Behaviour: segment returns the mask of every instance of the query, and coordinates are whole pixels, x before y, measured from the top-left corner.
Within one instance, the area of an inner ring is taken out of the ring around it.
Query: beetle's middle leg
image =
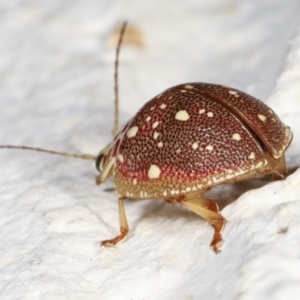
[[[189,193],[185,195],[179,196],[178,195],[178,199],[164,199],[168,202],[173,202],[177,201],[184,205],[194,212],[199,215],[210,223],[215,230],[214,234],[213,239],[210,246],[216,254],[220,251],[219,248],[223,241],[221,233],[223,229],[226,222],[226,219],[219,213],[219,209],[217,204],[213,200],[209,198],[201,198],[201,194],[197,193]]]
[[[112,239],[102,241],[101,244],[103,246],[111,246],[116,244],[120,242],[125,239],[129,231],[129,228],[125,212],[124,205],[124,198],[119,198],[119,214],[120,230],[120,234],[116,237]]]

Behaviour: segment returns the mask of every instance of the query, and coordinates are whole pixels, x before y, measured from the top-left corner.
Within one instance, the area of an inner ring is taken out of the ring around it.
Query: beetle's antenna
[[[19,149],[26,150],[30,150],[48,153],[49,154],[59,155],[67,157],[79,158],[83,159],[92,160],[96,160],[97,157],[94,156],[89,154],[73,154],[64,152],[60,152],[38,148],[30,147],[26,146],[22,146],[4,145],[0,145],[0,148]]]
[[[112,132],[114,137],[115,136],[118,130],[119,125],[118,123],[119,109],[118,86],[118,71],[119,55],[121,47],[122,42],[124,35],[127,23],[126,20],[122,25],[116,51],[116,55],[114,69],[115,69],[114,76],[114,91],[115,95],[114,106],[114,127]],[[56,151],[39,148],[24,146],[4,145],[0,145],[0,149],[2,148],[27,150],[31,150],[41,152],[68,157],[78,158],[90,160],[96,160],[97,158],[98,157],[88,154],[75,154],[63,152],[58,152]]]
[[[115,95],[114,106],[114,125],[112,133],[114,137],[117,134],[119,125],[119,106],[118,87],[118,70],[119,58],[119,54],[122,42],[126,27],[127,23],[127,21],[126,20],[123,24],[121,29],[117,47],[116,51],[116,55],[114,69],[114,91]]]

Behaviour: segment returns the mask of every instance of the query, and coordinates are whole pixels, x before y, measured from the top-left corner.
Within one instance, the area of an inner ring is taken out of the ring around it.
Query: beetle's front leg
[[[215,231],[214,234],[213,239],[210,245],[214,252],[216,253],[220,252],[219,248],[223,242],[221,233],[223,229],[226,222],[226,219],[219,213],[219,209],[217,204],[212,200],[208,198],[199,198],[197,197],[189,198],[187,194],[187,199],[179,202],[186,206],[200,216],[208,221],[213,227]]]
[[[118,200],[119,206],[119,213],[120,231],[120,235],[114,238],[109,240],[105,240],[101,242],[101,245],[106,247],[108,246],[112,246],[120,242],[124,239],[125,239],[129,231],[129,227],[128,225],[124,207],[124,202],[125,198],[119,198],[119,202]]]

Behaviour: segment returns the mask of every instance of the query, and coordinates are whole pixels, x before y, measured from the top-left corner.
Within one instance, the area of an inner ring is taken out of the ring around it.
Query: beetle
[[[222,183],[236,182],[270,174],[275,180],[286,176],[285,153],[291,142],[293,136],[289,127],[284,125],[272,109],[259,100],[241,91],[227,86],[205,83],[186,83],[169,88],[149,101],[118,131],[118,57],[126,25],[126,21],[122,27],[116,52],[115,69],[115,114],[114,139],[96,156],[85,154],[71,154],[24,146],[0,146],[0,148],[13,148],[35,150],[55,154],[95,160],[97,169],[100,173],[96,178],[96,184],[100,184],[113,176],[115,190],[118,198],[119,210],[120,234],[114,238],[102,241],[101,245],[106,246],[115,245],[127,236],[129,229],[124,207],[124,199],[163,199],[167,202],[182,204],[209,222],[215,230],[210,246],[217,253],[223,240],[221,233],[226,221],[219,211],[218,206],[212,199],[202,196],[209,189]]]

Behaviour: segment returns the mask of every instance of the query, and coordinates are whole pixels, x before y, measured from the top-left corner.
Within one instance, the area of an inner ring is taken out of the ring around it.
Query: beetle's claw
[[[111,247],[115,245],[116,244],[111,241],[113,240],[105,240],[100,242],[100,247]]]
[[[118,235],[118,236],[114,238],[109,240],[105,240],[100,243],[100,246],[109,247],[111,247],[115,245],[125,239],[128,233],[128,229],[126,229],[122,227],[120,229],[120,235]]]
[[[210,246],[215,253],[217,254],[221,252],[220,248],[224,242],[224,240],[222,238],[221,234],[219,232],[215,232],[213,239],[210,245]]]

